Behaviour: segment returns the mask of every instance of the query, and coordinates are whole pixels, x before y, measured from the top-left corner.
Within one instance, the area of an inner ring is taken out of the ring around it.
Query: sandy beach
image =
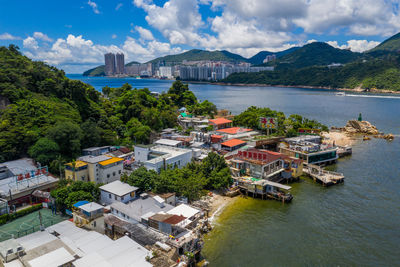
[[[236,197],[232,197],[224,196],[220,194],[217,194],[213,193],[213,196],[209,198],[210,210],[209,215],[209,219],[211,223],[221,214],[226,207],[234,203],[237,198],[237,195]]]

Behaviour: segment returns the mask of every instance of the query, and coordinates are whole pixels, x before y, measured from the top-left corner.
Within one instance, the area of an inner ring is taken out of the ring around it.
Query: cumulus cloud
[[[376,41],[358,40],[348,40],[346,44],[339,45],[337,41],[328,41],[327,43],[332,46],[336,48],[345,49],[349,49],[354,52],[363,52],[371,49],[375,47],[381,43]]]
[[[4,34],[0,34],[0,40],[21,40],[21,38],[17,36],[12,35],[8,33],[2,33]]]
[[[33,36],[34,38],[48,42],[52,42],[54,40],[50,38],[45,34],[41,32],[34,32]]]
[[[87,4],[90,6],[95,14],[100,14],[100,12],[98,8],[98,5],[94,2],[90,0],[89,0]]]
[[[32,37],[27,37],[27,38],[23,40],[23,44],[24,48],[31,49],[35,50],[38,49],[38,42]]]
[[[151,31],[140,26],[136,26],[135,29],[140,34],[140,38],[143,40],[154,40],[154,37]]]
[[[111,38],[114,39],[118,38],[117,37],[117,35],[116,34],[112,34]]]

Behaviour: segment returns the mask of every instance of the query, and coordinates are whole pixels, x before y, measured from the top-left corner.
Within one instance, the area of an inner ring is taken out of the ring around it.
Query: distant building
[[[115,54],[112,53],[108,53],[104,55],[105,57],[105,74],[106,76],[110,76],[116,74],[116,65]]]
[[[164,66],[159,68],[159,76],[162,77],[171,78],[173,77],[172,73],[173,75],[172,67],[166,67]]]
[[[116,74],[121,74],[119,75],[125,74],[125,69],[124,54],[122,53],[117,53],[116,56]]]
[[[276,55],[274,54],[270,55],[267,55],[265,59],[264,58],[263,63],[268,63],[268,62],[276,60]]]

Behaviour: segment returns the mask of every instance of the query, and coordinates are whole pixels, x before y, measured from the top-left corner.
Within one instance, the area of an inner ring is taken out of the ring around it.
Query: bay
[[[325,188],[307,178],[293,185],[294,202],[284,205],[279,202],[239,198],[217,218],[214,230],[205,237],[205,245],[203,253],[212,266],[400,266],[400,169],[400,97],[390,95],[346,93],[346,96],[335,96],[336,91],[298,88],[228,86],[205,84],[190,84],[189,87],[200,100],[208,100],[216,104],[218,108],[226,108],[236,115],[252,105],[283,111],[287,115],[295,113],[321,122],[329,126],[343,126],[350,119],[357,118],[359,113],[367,120],[377,126],[379,130],[396,135],[393,142],[377,139],[365,142],[360,141],[353,146],[353,156],[339,160],[332,168],[346,175],[345,184]],[[167,91],[173,81],[162,80],[123,78],[87,77],[79,75],[67,75],[73,79],[78,79],[90,84],[100,91],[103,86],[118,87],[128,82],[135,88],[145,87],[158,92]]]

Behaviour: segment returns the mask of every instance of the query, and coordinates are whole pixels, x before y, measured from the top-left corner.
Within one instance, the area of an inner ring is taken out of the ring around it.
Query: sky
[[[227,50],[249,58],[261,50],[278,51],[316,41],[326,42],[335,47],[361,52],[372,48],[384,40],[400,31],[399,0],[171,0],[167,1],[153,0],[42,0],[38,1],[24,0],[0,1],[0,45],[17,44],[25,55],[35,60],[41,60],[64,70],[68,73],[78,73],[104,63],[104,52],[124,52],[126,62],[134,61],[145,62],[160,56],[180,53],[194,48],[210,50]]]

